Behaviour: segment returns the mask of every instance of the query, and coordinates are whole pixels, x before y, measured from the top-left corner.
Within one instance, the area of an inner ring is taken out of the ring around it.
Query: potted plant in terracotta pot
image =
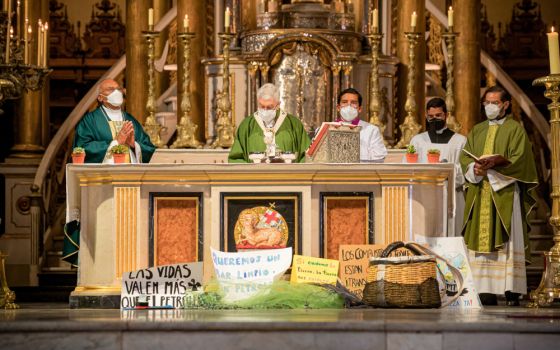
[[[417,163],[418,161],[418,155],[416,152],[416,148],[414,147],[415,146],[411,144],[407,146],[406,151],[406,159],[407,163]]]
[[[81,147],[74,147],[72,151],[72,163],[77,164],[82,164],[84,163],[86,152],[85,154],[85,149]]]
[[[439,163],[440,159],[440,150],[438,149],[429,149],[427,152],[427,158],[429,163]]]
[[[112,147],[110,151],[111,151],[113,158],[114,163],[117,164],[124,163],[125,161],[126,154],[127,154],[129,150],[128,146],[127,146],[123,144],[119,144]]]

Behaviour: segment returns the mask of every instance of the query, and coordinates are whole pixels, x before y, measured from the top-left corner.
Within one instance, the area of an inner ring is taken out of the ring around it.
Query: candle
[[[229,8],[230,7],[226,7],[225,14],[224,24],[225,30],[228,34],[229,33],[230,21],[231,12]]]
[[[7,64],[9,63],[10,49],[10,39],[9,35],[6,35],[5,55],[5,63]],[[7,24],[7,28],[10,26],[11,22],[11,1],[7,0],[5,0],[4,4],[5,3],[7,2],[7,11],[8,17]]]
[[[414,33],[415,29],[414,28],[416,27],[417,21],[417,13],[414,11],[411,16],[411,24],[412,30]]]
[[[21,3],[20,0],[17,1],[16,12],[17,25],[16,28],[16,35],[20,35],[20,29],[17,27],[21,27],[21,25],[20,10]],[[19,40],[17,40],[17,46],[19,46]]]
[[[43,53],[42,44],[42,38],[43,38],[41,34],[43,25],[42,26],[42,22],[39,18],[38,24],[37,41],[37,66],[41,66],[40,65],[42,61],[42,51]]]
[[[374,8],[372,14],[372,29],[374,33],[376,33],[378,32],[379,22],[378,13],[378,9],[376,8]]]
[[[10,35],[10,39],[13,39],[14,35],[14,30],[13,26],[10,25],[9,30]]]
[[[451,28],[453,27],[454,23],[454,12],[452,8],[452,6],[450,6],[448,10],[448,27]]]
[[[184,30],[185,32],[189,32],[189,17],[187,13],[184,18],[183,23]]]
[[[43,67],[46,67],[47,65],[48,51],[49,47],[48,42],[48,22],[45,22],[44,26],[43,27],[43,63]]]
[[[29,64],[29,39],[32,35],[32,29],[31,25],[28,24],[29,20],[27,18],[25,22],[27,30],[26,28],[24,35],[24,64]]]
[[[558,32],[554,32],[554,27],[552,27],[551,32],[547,33],[548,39],[549,52],[550,70],[550,74],[560,74],[560,56],[559,45]]]
[[[148,15],[148,22],[149,30],[153,30],[154,20],[154,15],[153,8],[149,8]]]

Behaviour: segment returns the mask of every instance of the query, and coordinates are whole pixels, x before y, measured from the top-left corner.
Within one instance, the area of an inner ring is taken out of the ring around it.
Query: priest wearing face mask
[[[414,136],[410,142],[415,148],[418,155],[418,161],[421,163],[428,163],[427,156],[428,149],[438,149],[440,152],[440,161],[455,164],[455,210],[454,221],[451,223],[454,230],[454,235],[460,235],[463,222],[464,200],[463,188],[464,182],[464,178],[459,160],[464,146],[466,142],[466,137],[447,128],[446,122],[447,116],[447,108],[444,100],[438,97],[430,99],[426,106],[427,121],[426,126],[427,131]]]
[[[530,228],[527,218],[535,203],[534,189],[539,183],[531,144],[522,125],[513,119],[510,114],[511,106],[511,97],[503,88],[494,85],[485,92],[482,100],[487,120],[474,126],[468,136],[465,151],[459,158],[467,181],[465,219],[462,231],[469,251],[469,260],[478,292],[483,293],[481,300],[486,304],[496,304],[496,295],[506,295],[507,305],[519,305],[519,295],[527,292],[526,272],[525,263],[530,258],[528,234]]]
[[[109,149],[120,143],[130,148],[126,158],[126,163],[146,163],[150,160],[155,148],[139,122],[129,114],[122,110],[124,99],[122,89],[117,82],[111,79],[107,79],[100,82],[98,89],[98,98],[99,107],[93,111],[86,114],[77,125],[74,138],[73,147],[84,147],[86,154],[85,163],[114,163]]]
[[[362,110],[362,96],[358,91],[352,88],[349,88],[342,91],[338,97],[337,110],[339,115],[336,121],[361,127],[360,132],[360,160],[366,162],[382,162],[387,155],[387,151],[383,141],[383,138],[378,127],[360,119],[359,114]]]
[[[254,113],[243,120],[237,129],[234,143],[230,151],[228,159],[229,163],[247,163],[251,162],[248,156],[252,153],[263,153],[268,157],[274,157],[278,152],[292,152],[295,156],[295,162],[304,162],[305,158],[305,152],[310,144],[310,140],[300,120],[296,117],[287,113],[279,108],[279,92],[277,87],[271,83],[267,83],[258,89],[257,94],[258,110]]]

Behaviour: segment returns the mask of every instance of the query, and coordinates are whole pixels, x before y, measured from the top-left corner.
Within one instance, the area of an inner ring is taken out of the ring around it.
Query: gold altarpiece
[[[350,7],[338,12],[334,6],[324,4],[320,1],[292,1],[292,4],[279,6],[265,12],[257,13],[256,29],[243,31],[233,43],[230,67],[230,87],[232,103],[232,119],[235,126],[256,109],[256,89],[267,82],[275,83],[280,89],[281,108],[301,119],[306,129],[311,133],[325,121],[332,121],[336,116],[336,100],[339,92],[348,87],[359,89],[363,97],[363,117],[367,120],[371,59],[370,48],[362,33],[355,31],[354,15]],[[396,76],[398,61],[395,57],[381,55],[379,62],[379,73],[381,104],[380,118],[386,125],[384,136],[389,144],[394,144],[397,125],[394,117],[396,113],[395,99],[397,86]],[[211,141],[215,136],[216,110],[216,95],[222,88],[222,56],[204,59],[205,73],[205,138]]]

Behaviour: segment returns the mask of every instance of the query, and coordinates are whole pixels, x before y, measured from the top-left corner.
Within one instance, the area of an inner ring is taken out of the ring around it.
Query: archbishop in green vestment
[[[462,232],[469,251],[473,274],[479,293],[502,294],[507,291],[526,294],[526,278],[525,261],[530,261],[528,233],[530,229],[527,218],[536,201],[534,190],[539,183],[531,144],[522,125],[504,112],[510,105],[509,94],[499,87],[489,88],[484,98],[485,112],[489,120],[476,124],[469,134],[460,161],[466,181],[466,190],[464,222]]]
[[[275,156],[278,151],[283,152],[292,152],[295,156],[295,162],[304,162],[305,158],[305,152],[310,144],[310,140],[301,121],[296,117],[287,113],[279,108],[279,93],[277,87],[269,83],[260,87],[257,93],[258,111],[244,119],[239,126],[236,132],[234,143],[230,151],[228,161],[231,163],[246,163],[250,162],[249,155],[252,153],[263,153],[267,156]]]

